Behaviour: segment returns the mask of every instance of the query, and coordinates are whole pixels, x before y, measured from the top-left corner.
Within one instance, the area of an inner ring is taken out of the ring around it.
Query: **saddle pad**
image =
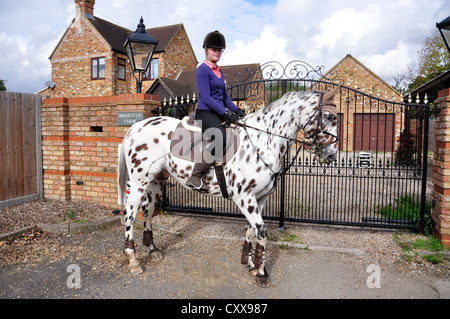
[[[176,157],[196,163],[202,163],[203,149],[213,141],[210,140],[203,140],[201,132],[197,132],[191,131],[185,128],[182,123],[180,123],[172,136],[170,147],[170,152]],[[224,163],[231,159],[236,152],[239,146],[239,130],[235,127],[226,127],[226,132],[227,142],[225,152],[224,151],[222,162]],[[212,162],[211,156],[207,161]]]

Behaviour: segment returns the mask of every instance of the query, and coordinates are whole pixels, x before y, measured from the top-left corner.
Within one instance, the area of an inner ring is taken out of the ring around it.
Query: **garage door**
[[[369,151],[392,152],[394,149],[394,132],[395,114],[354,114],[354,151]]]

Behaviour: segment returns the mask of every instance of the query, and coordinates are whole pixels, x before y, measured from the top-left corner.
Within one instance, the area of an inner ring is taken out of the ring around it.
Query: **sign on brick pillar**
[[[433,207],[432,217],[436,224],[435,230],[435,234],[446,247],[450,247],[450,88],[438,92],[438,99],[434,102],[440,110],[439,116],[437,116],[435,126],[436,148],[434,155],[433,180],[433,190],[432,194],[434,203]]]
[[[70,167],[69,163],[70,159],[69,152],[69,121],[68,98],[58,98],[56,99],[44,99],[41,112],[42,130],[43,141],[42,142],[43,153],[44,185],[44,198],[57,199],[70,200]]]

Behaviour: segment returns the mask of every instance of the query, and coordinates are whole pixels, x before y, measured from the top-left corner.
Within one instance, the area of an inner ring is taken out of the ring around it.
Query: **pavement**
[[[165,257],[157,262],[150,260],[146,248],[139,242],[142,238],[142,227],[136,226],[137,256],[145,270],[143,274],[137,276],[128,273],[126,259],[122,253],[123,241],[123,228],[118,217],[80,226],[40,225],[42,229],[53,234],[48,238],[39,240],[20,249],[28,254],[18,256],[16,262],[0,262],[0,299],[175,299],[180,300],[167,310],[176,313],[208,311],[208,308],[198,308],[208,299],[215,299],[223,307],[214,309],[226,314],[226,300],[246,299],[250,303],[286,299],[450,299],[450,279],[431,275],[398,270],[385,264],[378,266],[378,260],[371,261],[365,250],[346,246],[309,245],[297,242],[269,240],[267,259],[267,268],[271,277],[271,288],[260,288],[249,274],[246,266],[239,264],[245,225],[244,220],[221,220],[206,218],[171,216],[162,218],[154,225],[155,241]],[[1,237],[0,241],[17,236],[17,232]],[[277,225],[268,225],[269,230]],[[0,250],[1,255],[7,250]]]

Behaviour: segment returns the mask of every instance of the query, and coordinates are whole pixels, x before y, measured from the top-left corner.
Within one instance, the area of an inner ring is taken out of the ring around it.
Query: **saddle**
[[[170,151],[175,157],[197,163],[202,163],[203,155],[208,162],[225,163],[233,157],[239,146],[239,130],[234,126],[227,126],[225,129],[227,140],[225,150],[220,158],[213,158],[205,149],[213,143],[213,141],[203,137],[201,127],[197,124],[192,115],[183,118],[173,134],[170,146]]]
[[[223,197],[228,199],[229,195],[227,189],[222,165],[232,158],[237,151],[239,144],[239,131],[236,127],[232,125],[225,127],[226,137],[226,147],[221,157],[213,157],[206,149],[214,142],[208,138],[204,138],[201,128],[195,121],[193,114],[190,116],[184,117],[173,134],[170,146],[170,151],[175,157],[197,163],[202,163],[204,159],[210,163],[215,162],[214,166],[216,174]]]

